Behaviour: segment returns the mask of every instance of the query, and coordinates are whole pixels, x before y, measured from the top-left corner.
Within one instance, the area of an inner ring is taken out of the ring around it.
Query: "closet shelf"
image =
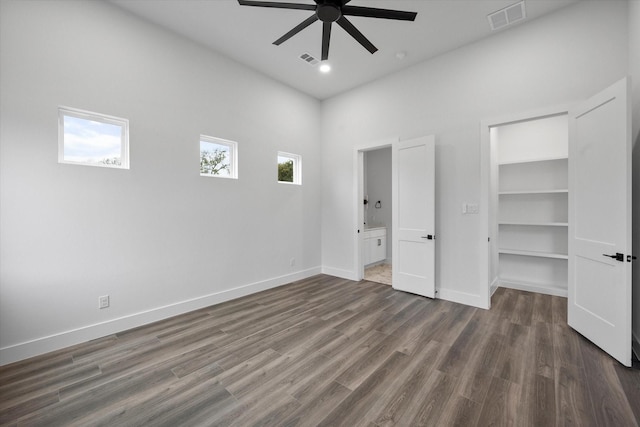
[[[529,160],[515,161],[499,162],[498,164],[499,166],[504,165],[509,165],[522,164],[539,162],[543,162],[561,160],[568,160],[568,156],[564,156],[560,157],[553,157],[534,159]]]
[[[502,191],[498,192],[498,195],[517,195],[540,194],[568,194],[568,189],[556,189],[552,190],[531,190],[509,191]]]
[[[568,209],[569,191],[569,167],[567,132],[568,120],[566,116],[553,116],[521,123],[510,123],[508,128],[497,127],[495,138],[494,166],[491,170],[491,203],[493,207],[491,231],[496,234],[497,239],[492,254],[494,262],[491,266],[495,271],[499,286],[566,297],[568,272],[568,238],[570,214]]]
[[[523,256],[540,257],[544,258],[563,259],[568,259],[568,254],[546,252],[532,251],[521,250],[507,249],[498,249],[499,254],[506,254]]]
[[[568,222],[535,222],[513,221],[498,221],[498,225],[521,226],[538,226],[561,227],[568,227]]]

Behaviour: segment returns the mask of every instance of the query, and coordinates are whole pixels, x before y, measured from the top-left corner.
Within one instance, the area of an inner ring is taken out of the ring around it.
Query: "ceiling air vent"
[[[301,59],[306,62],[310,65],[314,66],[318,64],[319,62],[319,60],[307,53],[302,53],[304,54],[300,55],[300,59]]]
[[[490,14],[487,16],[492,30],[495,31],[516,23],[526,18],[525,4],[524,0]]]

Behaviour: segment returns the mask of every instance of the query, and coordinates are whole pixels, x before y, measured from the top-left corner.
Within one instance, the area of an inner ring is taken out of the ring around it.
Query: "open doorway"
[[[566,297],[568,278],[568,161],[568,115],[564,113],[556,115],[504,124],[490,128],[490,139],[492,158],[492,197],[493,209],[492,226],[495,235],[492,267],[497,278],[497,286]]]
[[[388,146],[363,152],[363,213],[362,217],[363,231],[363,257],[364,279],[392,286],[392,235],[392,149]]]
[[[487,295],[486,308],[490,307],[491,296],[498,287],[503,287],[567,297],[568,225],[568,108],[564,105],[482,122],[482,183],[484,204],[488,207],[483,213],[488,229],[489,239],[487,249]]]
[[[358,231],[355,258],[356,281],[364,279],[388,285],[392,285],[392,187],[392,147],[397,139],[374,142],[367,145],[356,148],[355,153],[356,187],[357,191],[355,195],[356,211],[355,223]]]

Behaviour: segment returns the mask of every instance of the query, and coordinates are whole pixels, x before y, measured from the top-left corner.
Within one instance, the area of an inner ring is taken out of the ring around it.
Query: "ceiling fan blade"
[[[323,61],[328,59],[329,49],[331,30],[331,22],[323,22],[322,48],[322,55],[321,60]]]
[[[307,27],[319,19],[316,14],[313,14],[313,15],[295,27],[277,40],[272,43],[275,45],[279,45],[293,36]]]
[[[366,49],[371,53],[375,53],[378,49],[349,21],[342,15],[336,22],[355,39]]]
[[[356,6],[342,6],[342,15],[388,19],[399,20],[414,21],[417,15],[417,12],[411,12],[394,10],[373,8]]]
[[[259,1],[249,0],[238,0],[239,4],[243,6],[248,6],[267,7],[278,8],[289,9],[310,10],[315,11],[316,5],[305,4],[282,2]]]

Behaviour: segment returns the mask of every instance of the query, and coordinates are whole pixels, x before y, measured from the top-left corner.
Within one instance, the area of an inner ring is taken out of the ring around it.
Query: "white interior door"
[[[432,135],[411,140],[397,142],[393,144],[392,153],[392,226],[393,242],[392,249],[393,259],[392,282],[395,289],[413,293],[433,298],[435,294],[435,208],[435,137]]]
[[[628,79],[624,79],[585,102],[570,113],[569,133],[569,254],[568,321],[569,325],[626,366],[631,366],[631,212],[631,117]]]

